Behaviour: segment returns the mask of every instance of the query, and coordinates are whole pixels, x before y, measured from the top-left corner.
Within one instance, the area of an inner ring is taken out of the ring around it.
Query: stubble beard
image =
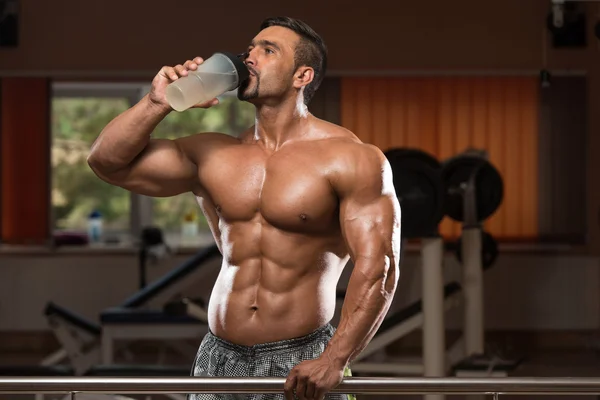
[[[254,86],[251,90],[247,90],[250,84],[250,79],[243,81],[238,90],[237,94],[238,100],[246,101],[254,99],[258,97],[259,91],[260,82],[259,77],[255,75],[256,82]]]

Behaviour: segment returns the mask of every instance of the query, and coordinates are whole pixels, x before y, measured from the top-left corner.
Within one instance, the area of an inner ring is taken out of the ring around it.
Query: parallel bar
[[[148,377],[124,378],[102,377],[0,377],[0,394],[47,393],[99,393],[110,394],[209,393],[282,393],[285,378],[219,378],[184,377],[178,378]],[[527,395],[558,394],[583,395],[600,394],[600,379],[594,378],[355,378],[346,378],[332,393],[373,394],[414,394],[418,395],[429,394],[518,394]]]

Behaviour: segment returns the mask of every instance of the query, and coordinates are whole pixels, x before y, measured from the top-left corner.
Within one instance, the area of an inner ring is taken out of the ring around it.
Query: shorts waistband
[[[223,339],[215,335],[209,330],[207,335],[210,339],[228,350],[233,351],[245,356],[253,356],[264,355],[276,352],[287,351],[301,348],[323,339],[328,341],[336,330],[329,322],[314,331],[304,336],[272,342],[262,343],[250,346],[236,344]]]

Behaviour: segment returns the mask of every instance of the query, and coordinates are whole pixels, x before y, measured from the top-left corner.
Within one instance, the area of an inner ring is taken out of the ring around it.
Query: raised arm
[[[399,276],[400,232],[400,206],[394,190],[391,169],[383,153],[373,146],[353,144],[350,148],[340,149],[344,157],[338,176],[332,185],[340,200],[340,222],[343,235],[354,264],[354,268],[348,285],[338,328],[319,358],[301,363],[289,375],[284,388],[288,400],[292,399],[293,390],[300,393],[309,393],[308,398],[322,399],[327,392],[338,385],[343,378],[345,367],[365,348],[376,332],[384,318],[392,301]]]
[[[187,75],[187,71],[195,69],[203,61],[200,57],[175,67],[163,67],[153,80],[150,93],[141,99],[137,104],[115,118],[104,128],[92,146],[87,162],[97,176],[105,181],[138,193],[156,197],[171,196],[192,190],[197,174],[197,168],[191,148],[200,139],[196,136],[173,140],[151,139],[151,134],[156,127],[172,110],[165,99],[165,90],[168,84],[180,77]],[[207,108],[217,103],[216,98],[209,102],[194,106],[200,108]]]

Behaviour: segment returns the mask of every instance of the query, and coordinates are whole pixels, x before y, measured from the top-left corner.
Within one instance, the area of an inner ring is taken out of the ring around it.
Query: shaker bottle
[[[205,102],[217,97],[225,92],[233,90],[240,86],[241,82],[249,78],[249,72],[243,60],[232,54],[225,52],[217,52],[200,64],[197,69],[188,71],[188,75],[180,78],[168,85],[166,89],[166,98],[170,106],[175,110],[181,112],[197,104]]]

